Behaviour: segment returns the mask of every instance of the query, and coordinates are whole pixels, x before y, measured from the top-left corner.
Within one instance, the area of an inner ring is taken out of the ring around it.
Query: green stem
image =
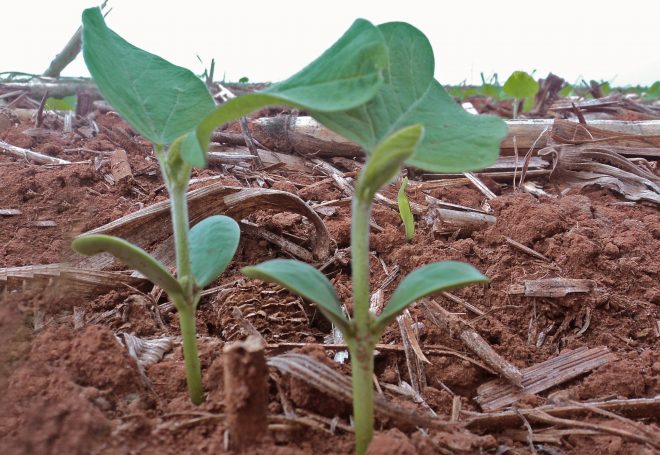
[[[186,192],[190,174],[190,168],[182,162],[178,163],[178,169],[172,169],[161,149],[157,151],[163,175],[170,197],[170,207],[174,238],[177,272],[177,278],[183,289],[183,296],[170,296],[179,314],[179,318],[188,391],[191,400],[196,406],[204,402],[204,394],[201,379],[201,368],[197,348],[195,311],[199,296],[194,287],[189,250],[189,223]]]
[[[189,224],[186,191],[186,185],[182,185],[175,183],[170,190],[170,201],[175,247],[177,271],[177,277],[184,289],[184,293],[186,304],[192,306],[193,302],[193,280],[191,270],[191,263],[189,253],[189,241],[188,237],[189,229]]]
[[[517,118],[517,114],[519,102],[519,100],[518,98],[514,98],[513,109],[512,119],[514,120]]]
[[[370,291],[369,286],[369,223],[372,200],[363,200],[358,196],[362,193],[358,190],[353,200],[352,209],[351,260],[353,291],[353,308],[354,340],[347,340],[351,353],[353,397],[353,410],[356,439],[356,453],[360,455],[364,454],[373,436],[374,419],[373,406],[373,351],[375,344],[371,330],[372,318],[369,312]]]
[[[373,355],[374,345],[368,342],[364,342],[358,341],[354,347],[350,350],[351,355],[354,423],[356,448],[356,455],[364,455],[373,437],[374,421],[374,406],[373,373],[374,364]]]
[[[201,368],[198,354],[196,338],[195,310],[192,305],[185,304],[177,305],[178,310],[182,339],[184,360],[187,380],[187,384],[189,396],[194,405],[200,405],[204,400],[204,393],[201,378]]]
[[[370,298],[369,279],[370,274],[369,265],[369,223],[372,201],[363,201],[359,199],[357,191],[352,204],[351,258],[351,262],[353,289],[353,316],[355,325],[359,329],[368,327],[371,319],[369,311],[369,302]]]

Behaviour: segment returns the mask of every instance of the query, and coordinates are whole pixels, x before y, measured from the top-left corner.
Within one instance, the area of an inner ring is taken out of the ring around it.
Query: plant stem
[[[170,203],[174,237],[177,269],[177,277],[184,289],[185,304],[192,306],[193,302],[193,279],[191,275],[191,265],[189,253],[189,242],[188,238],[189,226],[186,191],[186,185],[180,185],[175,183],[170,190]]]
[[[196,338],[195,311],[194,306],[183,303],[177,306],[180,321],[180,327],[182,338],[184,360],[187,380],[187,384],[189,396],[194,405],[199,405],[204,401],[203,388],[201,378],[201,368],[198,354]]]
[[[351,258],[351,264],[353,288],[353,316],[355,323],[358,328],[368,327],[370,322],[369,305],[370,296],[369,283],[370,270],[369,269],[369,221],[371,209],[371,201],[360,201],[357,191],[352,204]]]
[[[356,444],[356,454],[361,455],[365,454],[373,436],[374,421],[373,372],[374,365],[373,354],[374,346],[359,340],[354,348],[350,350],[351,355],[352,377],[353,401],[353,410]]]
[[[203,388],[201,380],[201,369],[197,347],[195,313],[198,297],[195,293],[189,250],[189,223],[186,192],[190,173],[189,169],[179,169],[179,173],[173,172],[164,156],[159,157],[164,178],[170,197],[170,208],[173,230],[177,270],[177,278],[183,289],[183,296],[170,296],[179,314],[179,318],[188,391],[191,400],[196,406],[204,402]]]
[[[518,98],[514,98],[513,109],[512,119],[514,119],[514,121],[517,117],[517,113],[518,109],[519,100]]]
[[[373,436],[374,419],[373,408],[373,351],[375,343],[371,331],[371,316],[369,312],[369,299],[370,295],[369,284],[369,222],[372,200],[360,200],[361,191],[356,191],[353,201],[352,208],[351,259],[353,290],[353,322],[355,329],[355,339],[349,343],[351,354],[353,397],[353,409],[356,438],[356,453],[360,455],[364,454]]]

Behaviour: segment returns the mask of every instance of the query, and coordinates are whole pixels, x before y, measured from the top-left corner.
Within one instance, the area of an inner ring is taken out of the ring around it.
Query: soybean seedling
[[[411,209],[409,200],[406,193],[406,189],[408,185],[408,177],[404,177],[398,192],[397,202],[400,216],[404,224],[406,239],[410,242],[414,235],[415,226],[414,225],[414,218]]]
[[[428,264],[414,271],[402,280],[380,315],[369,313],[370,285],[369,254],[369,218],[374,197],[377,191],[396,177],[404,164],[434,172],[464,172],[485,167],[497,158],[500,142],[506,131],[505,123],[497,118],[473,116],[463,111],[434,79],[434,58],[430,43],[420,31],[406,23],[387,23],[378,27],[387,45],[389,64],[385,71],[385,81],[372,100],[352,110],[310,113],[329,128],[362,146],[368,157],[356,183],[352,204],[351,254],[353,306],[352,320],[343,314],[338,296],[329,280],[319,271],[310,265],[298,261],[277,259],[241,269],[247,276],[277,283],[318,305],[320,310],[343,334],[351,355],[354,416],[357,454],[365,453],[373,434],[373,354],[375,345],[388,324],[410,304],[427,295],[472,283],[485,283],[487,278],[470,265],[451,261]]]
[[[539,84],[534,78],[524,71],[514,71],[506,81],[503,87],[503,91],[514,98],[512,119],[516,119],[518,112],[518,105],[521,99],[524,100],[523,105],[523,111],[527,111],[532,107],[533,101],[533,97],[537,92],[539,88]]]
[[[351,109],[373,97],[383,81],[383,70],[387,64],[386,48],[380,32],[370,22],[358,20],[340,40],[316,61],[288,80],[272,86],[262,93],[242,97],[217,108],[204,83],[188,70],[174,65],[127,42],[107,27],[99,8],[92,8],[83,12],[83,53],[86,64],[100,92],[119,114],[138,132],[152,142],[170,198],[170,207],[176,259],[176,278],[163,264],[139,247],[119,238],[106,235],[86,235],[76,238],[72,243],[73,250],[83,255],[110,253],[126,265],[137,270],[166,292],[178,311],[189,395],[192,402],[198,404],[204,401],[196,339],[195,311],[203,288],[216,279],[225,269],[233,257],[239,241],[240,231],[235,220],[221,215],[214,215],[189,228],[186,192],[193,166],[204,167],[210,134],[215,127],[267,105],[286,104],[315,111]]]

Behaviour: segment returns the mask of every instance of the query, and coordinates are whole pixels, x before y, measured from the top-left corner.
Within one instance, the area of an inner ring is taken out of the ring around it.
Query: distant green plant
[[[384,70],[385,81],[372,99],[354,109],[346,111],[310,112],[314,117],[332,130],[357,143],[366,151],[367,160],[356,182],[352,205],[351,260],[353,290],[353,319],[347,318],[342,311],[342,305],[329,280],[314,267],[298,261],[277,259],[241,269],[245,275],[277,283],[317,304],[321,312],[342,332],[351,356],[354,412],[357,454],[364,454],[373,434],[373,354],[375,346],[388,324],[409,305],[422,297],[448,289],[472,283],[484,283],[488,279],[470,265],[452,261],[429,264],[414,271],[402,280],[379,317],[370,313],[369,260],[369,221],[373,200],[377,191],[396,177],[404,164],[433,172],[461,172],[485,167],[497,158],[500,142],[506,132],[506,126],[500,119],[470,115],[456,104],[433,77],[435,64],[431,45],[420,31],[405,23],[390,23],[377,26],[387,45],[389,64]]]
[[[513,118],[516,119],[518,112],[518,105],[521,99],[523,101],[523,111],[529,110],[533,105],[533,98],[539,88],[538,82],[530,75],[523,71],[514,71],[507,80],[503,87],[503,91],[508,95],[514,97]]]
[[[76,95],[72,95],[62,98],[48,98],[45,104],[44,108],[48,110],[70,111],[74,111],[76,108]]]
[[[502,94],[502,88],[498,80],[498,74],[494,73],[487,81],[483,73],[484,72],[480,73],[482,84],[478,89],[478,91],[481,95],[499,100]]]
[[[646,90],[644,92],[643,98],[649,100],[653,100],[660,99],[660,81],[657,81],[654,83]]]
[[[574,93],[573,88],[573,86],[567,83],[561,89],[558,93],[560,97],[566,97],[570,96]]]
[[[247,83],[249,82],[249,78],[245,76],[241,77],[238,81],[240,83]]]
[[[414,218],[411,209],[409,200],[406,193],[406,189],[408,185],[408,177],[404,177],[398,192],[398,198],[397,198],[399,213],[404,225],[406,237],[407,241],[411,241],[414,235],[415,226],[414,225]]]

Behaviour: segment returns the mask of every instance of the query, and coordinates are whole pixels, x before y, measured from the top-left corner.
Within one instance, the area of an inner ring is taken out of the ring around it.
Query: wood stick
[[[73,61],[81,50],[82,42],[82,27],[79,27],[61,51],[51,62],[48,68],[44,71],[43,76],[46,77],[59,78],[61,71]],[[100,6],[101,10],[103,10],[107,4],[107,0],[105,0]],[[104,14],[104,18],[109,13],[109,12]]]
[[[340,156],[349,157],[362,156],[363,152],[360,147],[337,134],[327,129],[310,117],[301,116],[295,117],[279,116],[261,118],[252,121],[253,134],[256,139],[267,147],[282,151],[289,151],[294,150],[300,153],[313,153],[319,156]],[[545,134],[539,139],[544,130],[551,129],[554,123],[553,119],[524,119],[520,120],[507,120],[508,133],[500,145],[502,154],[511,154],[514,148],[513,140],[515,136],[518,149],[526,150],[532,147],[536,149],[544,148],[548,143],[549,134]],[[660,135],[660,121],[634,121],[591,120],[588,125],[617,133],[640,135]]]
[[[122,149],[116,149],[113,153],[111,159],[111,172],[115,182],[121,182],[125,180],[131,180],[133,177],[132,171],[128,160],[126,151]]]
[[[650,398],[644,398],[589,402],[589,407],[594,407],[624,415],[630,418],[656,418],[660,413],[660,396]],[[463,416],[467,416],[466,425],[469,430],[491,431],[509,427],[519,427],[520,419],[516,411],[504,411],[492,413],[473,413],[463,412]],[[558,417],[569,417],[576,418],[593,413],[587,407],[571,404],[569,405],[549,405],[531,409],[519,408],[517,411],[528,417],[533,413],[540,410],[550,415]]]
[[[595,281],[587,279],[551,278],[550,279],[526,280],[523,285],[515,284],[509,286],[508,294],[523,294],[527,297],[550,297],[554,298],[563,297],[571,293],[587,293],[591,291],[595,288]]]
[[[505,382],[497,379],[481,385],[478,389],[478,395],[476,400],[484,411],[492,411],[515,402],[526,395],[539,393],[549,388],[569,380],[608,363],[614,357],[604,345],[591,349],[584,347],[564,352],[556,357],[522,370],[522,389],[517,389]]]
[[[512,239],[508,237],[505,237],[505,241],[510,245],[515,248],[525,253],[542,260],[548,262],[553,262],[549,258],[538,252]]]
[[[67,165],[72,163],[68,161],[45,155],[15,146],[0,140],[0,150],[3,150],[5,154],[24,159],[33,161],[39,164],[60,164]]]
[[[266,436],[268,429],[268,369],[266,363],[263,344],[259,337],[249,336],[246,341],[227,344],[223,347],[224,381],[225,388],[224,395],[226,415],[226,421],[230,436],[230,444],[232,448],[241,450],[259,443]]]
[[[469,349],[488,365],[506,379],[517,388],[521,388],[523,376],[521,372],[512,364],[499,355],[494,350],[473,328],[456,316],[450,313],[435,302],[428,300],[421,304],[428,318],[437,325],[444,328],[453,334],[457,334],[460,339],[468,349]]]

